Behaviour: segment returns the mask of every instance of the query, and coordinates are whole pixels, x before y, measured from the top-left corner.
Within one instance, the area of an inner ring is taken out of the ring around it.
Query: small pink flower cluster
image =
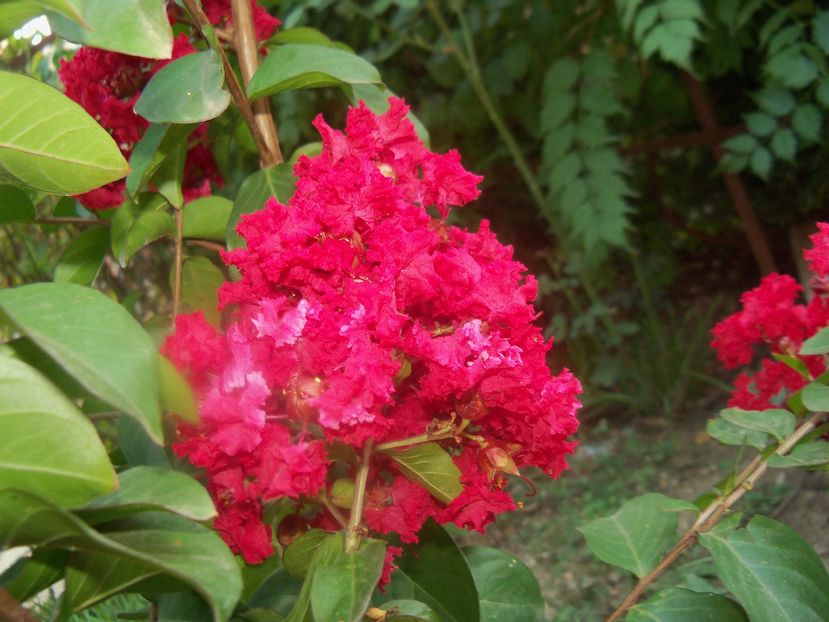
[[[795,303],[802,288],[791,276],[773,273],[763,278],[758,287],[742,294],[742,309],[714,326],[712,344],[722,362],[730,369],[749,364],[755,357],[755,345],[764,344],[773,356],[763,358],[760,369],[753,374],[741,372],[735,381],[735,389],[728,405],[749,410],[762,410],[781,406],[790,394],[802,388],[808,380],[784,362],[773,358],[774,354],[797,357],[805,363],[814,378],[827,370],[823,356],[804,356],[797,354],[803,342],[829,323],[829,223],[818,223],[819,232],[811,236],[813,248],[805,251],[804,255],[814,274],[811,285],[814,296],[805,305]]]
[[[133,111],[133,107],[140,96],[143,88],[153,75],[173,60],[196,52],[187,34],[181,33],[173,41],[172,59],[157,61],[84,46],[69,60],[61,60],[58,72],[67,96],[79,104],[111,134],[125,157],[129,158],[135,145],[149,125],[147,121]],[[223,181],[207,142],[208,124],[203,122],[190,136],[183,183],[185,201],[211,194],[211,182],[220,188]],[[78,200],[89,209],[102,210],[119,206],[125,199],[125,180],[119,180],[77,196]],[[255,29],[259,40],[267,39],[280,24],[279,20],[270,16],[255,0],[251,0]],[[212,25],[225,25],[231,22],[230,0],[204,0],[203,7]],[[172,3],[167,12],[171,23],[177,23],[182,16],[181,10]]]
[[[505,474],[520,475],[519,468],[535,466],[554,478],[566,467],[566,455],[574,450],[580,382],[567,370],[552,376],[545,359],[551,346],[535,323],[536,281],[513,256],[512,248],[498,243],[485,220],[475,233],[445,224],[450,209],[476,199],[481,178],[465,171],[455,150],[441,156],[429,151],[417,137],[403,101],[392,98],[389,111],[379,117],[362,104],[349,110],[346,133],[331,129],[320,116],[314,121],[323,138],[323,152],[315,158],[301,157],[294,169],[298,187],[287,206],[270,199],[263,210],[244,216],[238,227],[248,246],[225,254],[225,261],[239,270],[241,278],[219,290],[226,321],[222,331],[207,324],[201,314],[181,315],[163,350],[191,381],[200,405],[201,425],[180,424],[176,452],[204,470],[220,515],[214,524],[229,545],[251,563],[273,554],[271,529],[263,521],[263,503],[285,497],[295,500],[294,515],[282,523],[340,529],[339,517],[319,497],[330,497],[333,481],[355,477],[356,457],[368,443],[422,442],[425,434],[452,457],[461,489],[453,501],[434,496],[383,450],[371,455],[364,520],[372,534],[398,533],[402,542],[411,544],[427,518],[480,531],[500,513],[517,507],[504,488]]]

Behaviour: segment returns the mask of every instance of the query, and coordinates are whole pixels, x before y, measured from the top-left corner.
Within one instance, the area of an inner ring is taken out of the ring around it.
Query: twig
[[[186,238],[184,241],[188,244],[204,248],[218,253],[226,251],[226,247],[218,243],[206,240],[198,239]]]
[[[251,9],[251,3],[247,0],[231,0],[234,28],[234,40],[233,45],[239,60],[244,86],[248,86],[259,65],[258,49]],[[261,165],[265,168],[278,164],[283,161],[275,123],[272,113],[269,99],[263,97],[250,102],[255,121],[263,137],[268,152],[260,152]]]
[[[317,499],[343,528],[347,528],[347,521],[339,510],[327,497],[324,492],[317,497]]]
[[[180,303],[182,271],[183,239],[183,215],[181,209],[175,210],[176,230],[175,246],[174,269],[173,298],[172,322],[174,322],[177,315]]]
[[[730,493],[718,499],[708,506],[699,516],[692,527],[688,529],[674,547],[670,550],[650,573],[642,578],[605,622],[616,622],[634,605],[645,590],[688,548],[695,542],[699,534],[710,530],[722,517],[746,492],[750,491],[768,468],[767,458],[758,456],[738,475],[735,487]],[[816,427],[817,423],[826,413],[815,413],[807,419],[788,437],[782,441],[772,455],[785,455],[804,437]]]
[[[362,516],[365,499],[366,488],[372,452],[374,445],[374,439],[370,438],[365,443],[355,482],[355,489],[351,508],[351,512],[346,530],[344,547],[346,553],[353,553],[359,548]]]
[[[240,111],[242,117],[249,129],[258,151],[263,162],[279,163],[275,154],[271,153],[255,119],[251,106],[241,87],[225,52],[222,46],[216,46],[215,50],[221,58],[224,70],[226,84]],[[196,0],[183,0],[186,7],[195,21],[203,37],[209,44],[214,45],[207,33],[212,29],[211,24]]]
[[[0,622],[39,622],[37,618],[28,610],[23,607],[6,589],[0,587]]]

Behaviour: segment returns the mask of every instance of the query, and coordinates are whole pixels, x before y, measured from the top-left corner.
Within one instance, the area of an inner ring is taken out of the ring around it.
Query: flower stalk
[[[365,443],[355,482],[355,489],[352,504],[350,517],[346,528],[344,548],[346,553],[351,553],[356,552],[359,547],[360,542],[362,517],[365,500],[366,489],[372,452],[374,448],[374,439],[369,438]]]

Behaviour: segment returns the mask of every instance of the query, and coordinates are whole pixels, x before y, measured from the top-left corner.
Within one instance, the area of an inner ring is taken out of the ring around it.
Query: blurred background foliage
[[[378,67],[390,90],[405,98],[428,129],[434,150],[459,149],[468,168],[486,176],[480,200],[450,217],[458,224],[473,227],[484,217],[539,279],[542,320],[556,340],[550,365],[573,368],[585,383],[586,414],[679,415],[693,409],[721,382],[708,350],[708,328],[734,304],[736,293],[755,284],[759,275],[773,268],[794,273],[798,246],[807,224],[825,216],[829,179],[820,169],[828,153],[824,117],[829,105],[829,12],[813,1],[721,0],[289,0],[259,0],[289,28],[311,27],[350,47]],[[74,236],[72,229],[2,225],[0,259],[6,285],[48,279],[54,251]],[[321,111],[333,124],[342,124],[347,101],[337,88],[283,92],[273,98],[283,148],[287,155],[318,139],[309,123]],[[0,44],[0,62],[57,85],[56,63],[75,48],[49,34],[19,31]],[[132,263],[126,272],[110,261],[99,277],[122,293],[155,279],[166,245],[145,248],[146,261]],[[216,162],[257,161],[243,135],[242,140],[214,142]],[[143,294],[137,308],[152,316],[152,306],[166,304],[164,290]],[[234,198],[246,171],[234,166],[239,178],[227,179],[221,194]],[[83,216],[71,200],[61,214]]]

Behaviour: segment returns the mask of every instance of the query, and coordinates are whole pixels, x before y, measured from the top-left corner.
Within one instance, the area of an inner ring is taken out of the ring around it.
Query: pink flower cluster
[[[735,389],[728,405],[749,410],[762,410],[780,406],[790,394],[805,386],[807,379],[784,362],[775,359],[774,355],[795,356],[805,363],[814,378],[826,370],[824,357],[798,355],[799,349],[803,342],[829,323],[829,223],[818,223],[819,232],[811,236],[813,247],[803,253],[814,274],[811,285],[814,296],[805,305],[795,302],[803,289],[791,276],[773,273],[763,278],[758,287],[743,294],[741,298],[742,309],[714,326],[712,346],[716,349],[719,359],[730,369],[750,364],[755,356],[755,347],[761,343],[772,356],[763,358],[759,370],[754,373],[741,372],[735,381]]]
[[[157,61],[84,46],[69,60],[61,60],[58,72],[67,96],[79,104],[111,134],[125,157],[129,158],[135,145],[149,125],[147,121],[133,111],[133,107],[150,78],[171,61],[198,51],[191,44],[187,34],[181,33],[173,41],[172,59]],[[207,141],[208,125],[203,122],[190,136],[183,183],[185,201],[211,194],[211,183],[221,187],[223,181]],[[77,196],[78,200],[89,209],[100,210],[117,207],[124,201],[125,181],[119,180]],[[251,0],[257,37],[261,40],[267,39],[280,24],[279,20],[270,16],[255,0]],[[203,7],[210,21],[215,25],[226,25],[231,22],[230,0],[205,0]],[[173,4],[168,11],[171,23],[176,23],[182,16],[181,10]]]
[[[450,209],[476,199],[481,178],[465,171],[455,150],[441,156],[429,151],[417,137],[403,101],[393,98],[388,112],[378,117],[363,104],[349,110],[345,134],[330,128],[320,116],[314,121],[325,145],[319,157],[301,157],[294,169],[298,187],[288,206],[271,199],[262,210],[244,217],[237,228],[248,244],[223,256],[242,276],[219,291],[226,322],[221,330],[208,325],[201,314],[180,316],[163,350],[193,383],[200,405],[200,426],[180,425],[175,451],[203,470],[220,513],[215,525],[229,545],[249,562],[259,562],[272,553],[270,526],[263,524],[263,503],[285,497],[295,500],[293,520],[337,530],[343,517],[320,501],[336,479],[355,477],[356,458],[369,443],[380,449],[371,456],[364,520],[370,533],[399,535],[402,542],[413,543],[427,518],[480,531],[500,513],[517,507],[504,488],[506,474],[519,475],[519,469],[535,465],[554,478],[566,467],[566,455],[574,450],[580,382],[567,370],[554,377],[544,361],[551,346],[535,323],[536,280],[513,257],[512,248],[498,243],[485,220],[475,233],[445,224]],[[450,502],[443,502],[401,470],[382,444],[431,435],[455,463],[462,491]]]

